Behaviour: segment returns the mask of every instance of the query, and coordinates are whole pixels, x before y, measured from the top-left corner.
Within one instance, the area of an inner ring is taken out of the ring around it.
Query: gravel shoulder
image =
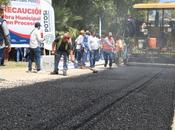
[[[12,68],[0,67],[0,76],[1,74],[0,83],[0,89],[5,88],[11,88],[19,86],[28,85],[36,83],[45,81],[49,81],[64,78],[73,77],[88,74],[93,72],[87,69],[69,69],[68,72],[68,76],[64,76],[62,75],[62,71],[59,72],[59,75],[50,75],[50,72],[46,71],[44,71],[40,73],[34,73],[36,72],[31,73],[27,73],[26,71],[27,69],[23,67],[19,68],[20,67]],[[98,70],[102,70],[105,69],[101,66],[97,66],[96,69]]]

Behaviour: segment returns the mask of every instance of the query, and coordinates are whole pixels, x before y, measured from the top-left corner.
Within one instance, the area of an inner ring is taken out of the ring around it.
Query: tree
[[[143,11],[139,12],[132,7],[134,3],[154,2],[158,0],[53,0],[53,5],[55,9],[56,23],[56,29],[63,30],[64,30],[70,27],[75,28],[79,29],[77,30],[84,29],[89,29],[94,31],[98,31],[98,21],[100,16],[102,19],[102,26],[104,31],[122,32],[122,31],[125,26],[126,17],[129,15],[133,15],[134,17],[138,17],[143,19],[147,16],[146,15]]]
[[[10,0],[0,0],[0,5],[6,5],[10,3]]]

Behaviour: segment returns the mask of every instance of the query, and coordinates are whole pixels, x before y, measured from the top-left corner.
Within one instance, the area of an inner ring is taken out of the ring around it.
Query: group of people
[[[123,38],[119,36],[115,39],[114,38],[112,34],[112,32],[110,32],[100,37],[94,33],[92,33],[88,30],[84,31],[85,30],[81,30],[79,33],[78,37],[73,41],[69,32],[67,32],[63,35],[61,35],[57,34],[55,39],[52,44],[52,51],[51,51],[54,56],[54,67],[53,72],[50,73],[53,74],[59,74],[59,68],[58,68],[60,60],[63,56],[63,75],[65,76],[67,75],[68,65],[68,60],[77,65],[75,66],[82,69],[87,67],[86,66],[87,61],[91,62],[90,63],[90,67],[93,68],[95,67],[96,63],[100,58],[105,60],[104,61],[104,67],[107,67],[109,64],[109,68],[112,68],[112,65],[114,61],[123,55],[123,50],[125,46]],[[40,63],[41,53],[40,45],[44,40],[43,33],[41,29],[40,30],[41,25],[38,21],[36,24],[35,22],[35,29],[31,32],[30,43],[29,53],[28,66],[28,72],[32,72],[32,63],[34,60],[36,64],[36,68],[37,72],[41,72],[41,67]]]
[[[80,69],[86,68],[86,64],[88,60],[90,63],[90,68],[94,68],[96,63],[100,58],[104,59],[104,67],[107,67],[109,64],[109,68],[112,68],[112,65],[115,60],[119,61],[120,57],[122,57],[124,53],[124,49],[126,48],[126,44],[121,36],[117,36],[115,40],[112,34],[112,32],[107,33],[107,34],[100,37],[94,33],[92,33],[88,30],[84,31],[85,30],[81,30],[78,37],[76,38],[74,42],[73,42],[69,33],[68,32],[63,35],[64,36],[57,35],[55,40],[53,41],[52,46],[52,52],[55,56],[54,61],[54,68],[53,72],[50,73],[53,74],[59,74],[59,70],[58,66],[61,58],[63,55],[63,75],[67,75],[67,71],[68,67],[67,63],[68,59],[72,62],[76,64],[77,67],[82,68]]]
[[[53,72],[50,73],[53,74],[58,74],[59,72],[59,68],[58,68],[60,60],[63,56],[63,75],[66,76],[67,74],[68,67],[67,62],[69,60],[74,63],[78,67],[82,69],[86,67],[87,60],[88,61],[90,62],[90,67],[93,68],[95,67],[96,63],[100,58],[105,60],[104,61],[104,67],[107,67],[109,64],[109,68],[112,68],[112,64],[115,58],[116,57],[120,57],[118,56],[122,55],[123,49],[125,45],[122,37],[117,37],[116,41],[111,32],[101,36],[101,37],[95,34],[97,33],[93,33],[88,30],[84,31],[85,30],[81,30],[78,37],[73,41],[69,32],[68,32],[63,35],[59,35],[58,33],[52,44],[52,53],[54,56],[54,67]],[[35,67],[37,72],[41,72],[41,45],[45,39],[44,40],[43,32],[41,28],[41,24],[37,21],[34,26],[34,28],[31,32],[30,36],[30,40],[28,52],[28,71],[26,72],[32,72],[32,62],[35,62]],[[11,42],[8,28],[6,22],[3,18],[4,12],[2,7],[0,7],[0,61],[0,65],[3,61],[4,53],[3,53],[5,46],[10,52],[11,48]]]

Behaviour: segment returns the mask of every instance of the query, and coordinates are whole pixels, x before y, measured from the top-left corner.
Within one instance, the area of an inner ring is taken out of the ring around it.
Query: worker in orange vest
[[[109,32],[109,34],[104,38],[102,38],[101,42],[103,51],[104,57],[105,62],[104,67],[107,67],[108,61],[109,63],[109,68],[112,68],[112,63],[114,54],[113,56],[113,54],[115,46],[115,42],[111,32]]]

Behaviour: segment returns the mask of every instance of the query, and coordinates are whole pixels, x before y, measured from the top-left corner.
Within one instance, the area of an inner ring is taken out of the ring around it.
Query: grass
[[[26,68],[27,66],[27,62],[21,62],[9,61],[5,61],[5,66],[2,68]]]

